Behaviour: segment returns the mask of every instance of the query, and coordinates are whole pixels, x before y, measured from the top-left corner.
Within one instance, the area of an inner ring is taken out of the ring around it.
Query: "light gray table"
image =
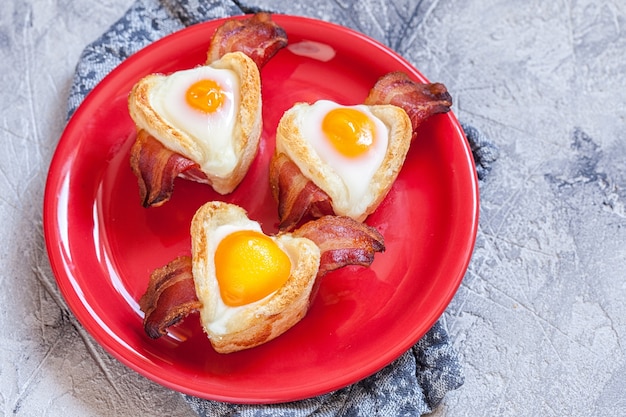
[[[558,1],[434,0],[414,33],[427,41],[415,54],[417,66],[428,78],[446,83],[455,100],[454,110],[460,119],[478,126],[498,144],[502,154],[482,189],[480,234],[469,270],[444,318],[464,364],[466,384],[449,395],[433,416],[626,416],[626,150],[626,7],[622,1]],[[44,247],[42,228],[42,196],[49,162],[64,125],[65,105],[75,64],[82,49],[122,15],[132,0],[84,0],[80,1],[6,0],[0,4],[0,233],[0,415],[35,416],[189,416],[193,414],[179,395],[143,378],[107,355],[70,315],[51,275]]]

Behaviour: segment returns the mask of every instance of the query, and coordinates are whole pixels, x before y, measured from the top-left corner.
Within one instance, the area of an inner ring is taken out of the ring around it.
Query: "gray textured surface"
[[[420,8],[420,19],[413,22],[414,31],[405,35],[405,41],[414,36],[418,47],[404,53],[429,79],[444,82],[453,93],[456,116],[481,128],[499,145],[502,154],[482,189],[480,237],[466,278],[444,317],[465,365],[465,386],[449,394],[433,416],[626,416],[626,279],[626,134],[624,130],[626,119],[626,5],[617,1],[514,2],[499,0],[452,0],[387,3],[368,0],[361,7],[372,5],[373,15],[381,13],[405,15],[397,10]],[[119,17],[132,0],[30,1],[11,0],[0,3],[0,120],[0,222],[2,226],[0,292],[0,415],[146,416],[151,415],[188,416],[194,415],[179,395],[150,382],[107,356],[69,315],[51,276],[42,240],[41,205],[47,167],[64,124],[64,111],[73,69],[81,50]],[[302,13],[321,18],[346,13],[340,1],[324,7],[303,7]],[[382,41],[388,28],[354,22],[354,27]]]

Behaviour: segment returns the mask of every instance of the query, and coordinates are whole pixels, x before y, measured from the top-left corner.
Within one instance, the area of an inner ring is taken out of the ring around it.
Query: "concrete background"
[[[371,19],[349,21],[350,7],[336,1],[301,7],[301,14],[343,22],[397,49],[429,78],[446,84],[454,97],[456,117],[481,129],[500,147],[500,157],[482,188],[480,231],[471,265],[460,289],[443,317],[463,361],[466,380],[462,388],[450,393],[432,416],[626,416],[626,273],[626,105],[626,5],[623,1],[565,0],[549,1],[442,0],[417,2],[362,2],[360,7],[370,7]],[[130,5],[132,0],[26,0],[10,0],[0,3],[0,231],[0,415],[163,416],[193,416],[182,397],[145,379],[108,356],[76,322],[59,294],[49,268],[42,234],[42,198],[48,165],[65,122],[65,107],[74,67],[83,48],[116,21]],[[402,36],[388,36],[393,27],[376,26],[380,12],[407,16],[410,31]]]

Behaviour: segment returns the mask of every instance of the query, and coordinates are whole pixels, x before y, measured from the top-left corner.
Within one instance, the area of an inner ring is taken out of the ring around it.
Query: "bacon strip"
[[[160,206],[170,199],[173,192],[175,178],[184,172],[189,171],[191,177],[195,178],[194,172],[202,173],[197,164],[181,155],[170,150],[164,146],[156,139],[143,130],[139,130],[136,140],[131,149],[130,162],[131,167],[138,181],[141,200],[144,207]]]
[[[296,164],[289,159],[286,155],[282,153],[274,156],[270,162],[270,184],[274,198],[278,201],[279,229],[283,231],[293,230],[302,220],[309,217],[314,218],[334,214],[330,197],[310,180],[304,176]]]
[[[207,57],[207,63],[213,62],[229,52],[239,51],[244,53],[256,63],[259,69],[263,67],[273,55],[288,44],[286,31],[271,20],[271,14],[260,12],[247,19],[232,19],[226,22],[217,29],[212,38]]]
[[[392,72],[381,77],[370,91],[364,103],[369,105],[384,104],[392,104],[404,109],[408,115],[412,123],[413,133],[412,139],[414,140],[417,135],[417,129],[424,120],[437,113],[447,113],[452,105],[452,99],[445,86],[440,83],[425,84],[416,82],[410,79],[408,75],[402,72]]]
[[[193,312],[198,310],[202,305],[197,297],[192,272],[192,262],[189,256],[180,256],[165,266],[157,269],[151,274],[148,289],[139,302],[141,310],[145,313],[144,322],[144,329],[148,336],[155,339],[165,335],[168,327],[177,323]]]
[[[318,278],[329,272],[350,265],[359,265],[367,267],[373,262],[375,253],[385,251],[384,239],[378,230],[368,225],[345,216],[326,216],[308,222],[292,232],[294,236],[307,238],[311,240],[320,248],[321,254],[320,266],[318,272]]]

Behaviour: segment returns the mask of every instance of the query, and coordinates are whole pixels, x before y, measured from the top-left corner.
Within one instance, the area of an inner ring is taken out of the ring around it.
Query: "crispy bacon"
[[[321,254],[320,266],[318,272],[318,278],[331,271],[350,265],[370,266],[373,261],[375,253],[385,251],[384,239],[378,230],[368,225],[345,216],[325,216],[318,219],[310,221],[293,231],[293,235],[310,239],[320,248]]]
[[[197,297],[192,272],[192,262],[189,256],[180,256],[165,266],[157,269],[151,274],[148,289],[139,302],[141,310],[145,313],[144,322],[144,330],[150,337],[155,339],[165,334],[168,327],[177,323],[187,316],[201,307],[201,303]]]
[[[373,262],[375,253],[385,251],[383,236],[374,228],[346,217],[326,216],[308,222],[293,232],[293,236],[309,238],[320,248],[321,253],[320,264],[313,290],[310,296],[311,300],[315,296],[321,278],[329,272],[348,265],[359,265],[367,267]],[[201,308],[202,304],[197,298],[192,271],[192,259],[186,255],[175,259],[165,266],[157,269],[151,274],[147,290],[139,302],[141,310],[145,313],[144,330],[152,338],[158,338],[166,334],[167,328],[179,322],[190,314]]]
[[[168,149],[144,130],[139,130],[136,140],[131,149],[130,164],[133,172],[138,180],[140,195],[143,207],[155,207],[163,204],[170,199],[173,191],[175,177],[188,171],[187,177],[195,179],[199,175],[206,177],[199,168],[197,164],[179,154]]]
[[[413,133],[412,139],[414,140],[417,135],[417,129],[422,122],[431,116],[438,113],[447,113],[452,105],[452,99],[445,86],[440,83],[432,83],[430,84],[418,83],[410,79],[408,75],[402,72],[391,72],[381,77],[370,91],[364,103],[369,105],[384,104],[392,104],[402,108],[406,111],[412,123]]]
[[[281,231],[291,231],[304,219],[309,217],[314,218],[334,214],[330,197],[310,180],[304,176],[296,164],[282,153],[274,156],[270,162],[270,185],[274,198],[278,201],[279,227]]]
[[[245,19],[230,19],[218,28],[212,38],[207,57],[207,63],[212,62],[222,57],[225,53],[239,51],[244,53],[256,63],[259,69],[263,67],[272,56],[287,45],[287,35],[283,28],[272,21],[270,14],[261,12]]]

